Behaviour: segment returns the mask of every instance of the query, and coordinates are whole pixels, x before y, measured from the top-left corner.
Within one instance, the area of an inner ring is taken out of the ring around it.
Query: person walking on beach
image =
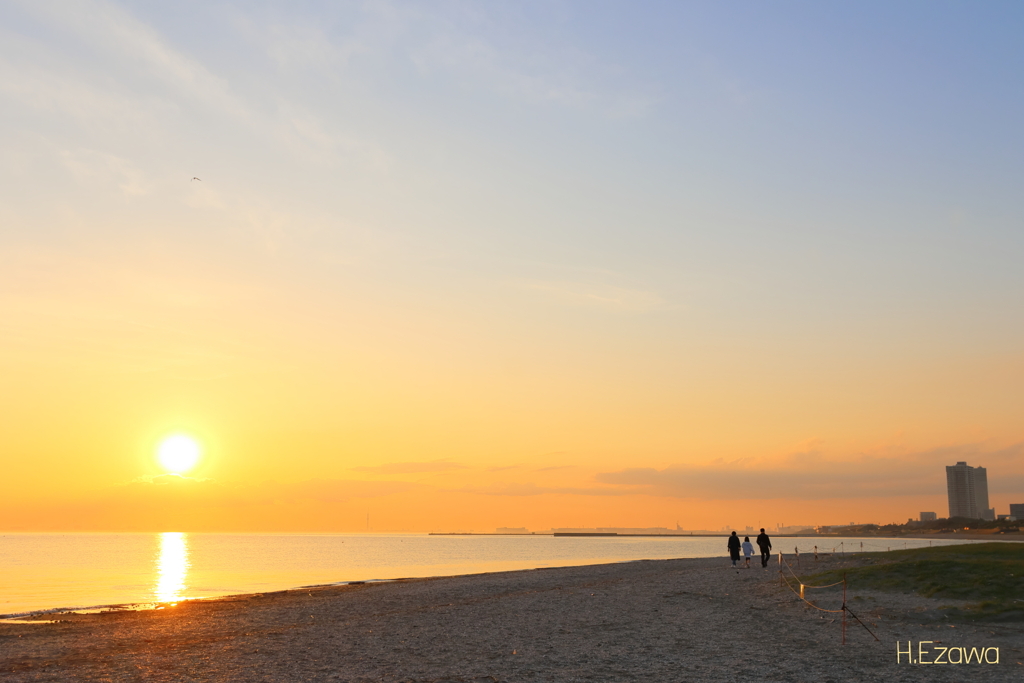
[[[749,537],[747,536],[742,544],[742,548],[745,561],[745,567],[750,569],[750,559],[753,554],[753,546],[750,541]]]
[[[765,533],[765,529],[761,527],[760,532],[756,539],[756,542],[760,549],[761,557],[762,567],[766,568],[770,558],[772,545],[769,536]]]
[[[728,548],[732,562],[733,567],[735,567],[737,562],[740,558],[740,554],[741,544],[736,532],[734,530],[728,540]]]

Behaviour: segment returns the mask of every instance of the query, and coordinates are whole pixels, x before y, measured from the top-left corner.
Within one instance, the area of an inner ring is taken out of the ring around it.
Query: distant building
[[[933,521],[937,521],[937,513],[933,512],[919,512],[919,518],[921,522]]]
[[[529,533],[528,529],[524,527],[500,527],[496,529],[496,533],[501,534],[525,534]]]
[[[994,519],[994,509],[988,508],[987,470],[983,467],[969,467],[966,462],[959,462],[953,466],[946,466],[948,503],[950,517],[963,517],[975,519]]]
[[[1017,519],[1014,515],[1008,514],[1000,514],[997,519],[1000,521],[1017,521]]]
[[[1017,504],[1009,504],[1009,515],[1019,520],[1024,519],[1024,503]]]

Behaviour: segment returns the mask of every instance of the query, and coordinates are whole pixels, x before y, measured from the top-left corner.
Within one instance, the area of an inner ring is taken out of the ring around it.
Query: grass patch
[[[841,581],[845,573],[850,590],[865,589],[916,594],[929,597],[973,601],[965,610],[952,610],[960,616],[1000,620],[1024,620],[1024,543],[982,543],[894,551],[886,553],[866,553],[856,555],[860,559],[867,559],[871,564],[855,568],[830,570],[807,577],[805,583],[825,584]]]

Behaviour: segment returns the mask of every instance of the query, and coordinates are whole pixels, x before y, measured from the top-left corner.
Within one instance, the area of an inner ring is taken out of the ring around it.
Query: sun
[[[197,463],[201,454],[201,449],[197,441],[191,437],[183,434],[174,434],[162,440],[157,449],[157,457],[160,463],[167,471],[178,474],[182,474],[192,469]]]

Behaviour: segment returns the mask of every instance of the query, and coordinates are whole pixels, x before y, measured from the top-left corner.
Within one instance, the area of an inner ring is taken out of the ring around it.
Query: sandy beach
[[[373,681],[438,682],[553,681],[1016,681],[1024,678],[1024,623],[950,623],[934,600],[850,590],[850,606],[881,640],[877,643],[863,628],[850,621],[843,646],[840,615],[814,611],[780,583],[775,559],[768,568],[732,569],[727,559],[714,558],[649,561],[316,588],[186,603],[156,611],[49,615],[56,623],[0,623],[0,676],[6,681]],[[934,641],[930,647],[999,648],[999,664],[918,665],[897,661],[897,641],[916,650],[920,641]],[[830,591],[818,604],[835,609],[837,593]],[[854,561],[822,557],[822,568]]]

